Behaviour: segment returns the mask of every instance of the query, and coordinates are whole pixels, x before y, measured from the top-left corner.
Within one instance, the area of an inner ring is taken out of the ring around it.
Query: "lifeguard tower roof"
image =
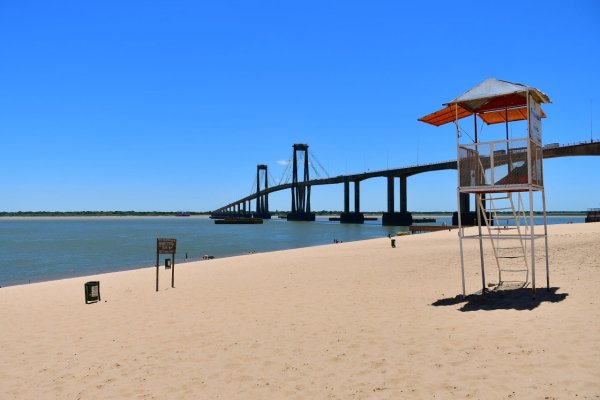
[[[535,88],[521,84],[489,78],[479,84],[453,100],[445,104],[445,108],[420,118],[419,121],[438,126],[464,118],[475,113],[487,124],[493,124],[527,119],[527,92],[539,103],[552,103],[547,95]],[[542,118],[545,114],[542,110]]]

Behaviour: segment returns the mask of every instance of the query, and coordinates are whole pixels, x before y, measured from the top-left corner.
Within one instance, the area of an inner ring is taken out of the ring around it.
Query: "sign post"
[[[175,263],[176,243],[176,239],[164,238],[157,238],[156,266],[156,291],[160,290],[159,289],[159,264],[160,254],[172,254],[172,259],[171,272],[172,278],[171,287],[174,288],[174,279]]]

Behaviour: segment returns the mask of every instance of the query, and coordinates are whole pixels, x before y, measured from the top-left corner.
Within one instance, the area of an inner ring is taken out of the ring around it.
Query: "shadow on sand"
[[[509,310],[532,310],[544,302],[555,303],[564,300],[568,295],[568,293],[556,293],[558,287],[551,287],[548,292],[545,288],[541,288],[536,291],[536,296],[532,298],[532,292],[530,288],[525,288],[495,291],[489,291],[482,295],[481,292],[465,296],[460,295],[450,298],[440,299],[431,304],[434,306],[450,306],[465,303],[459,310],[465,312],[472,311]]]

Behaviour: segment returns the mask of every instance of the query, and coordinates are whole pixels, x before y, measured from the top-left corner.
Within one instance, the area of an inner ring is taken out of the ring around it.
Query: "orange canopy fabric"
[[[472,115],[472,112],[465,109],[456,104],[451,105],[443,109],[418,119],[420,121],[431,124],[436,126],[440,126],[453,121]]]
[[[499,123],[523,120],[527,119],[527,107],[522,107],[520,108],[511,109],[505,110],[500,110],[491,112],[483,113],[478,114],[479,117],[486,122],[486,124],[490,125]],[[541,109],[541,118],[546,118],[545,112]]]
[[[443,109],[423,117],[418,120],[423,122],[438,126],[440,126],[450,122],[464,118],[473,114],[473,113],[463,108],[456,104],[452,104]],[[527,107],[519,107],[521,108],[516,108],[486,112],[477,114],[486,124],[490,125],[500,123],[524,120],[527,119]],[[542,110],[542,118],[546,118],[546,113]]]

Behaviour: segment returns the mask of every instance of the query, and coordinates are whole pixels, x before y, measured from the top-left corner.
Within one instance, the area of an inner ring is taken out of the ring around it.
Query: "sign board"
[[[100,301],[100,282],[98,281],[92,281],[84,283],[85,299],[86,304],[88,304],[92,302],[96,302]]]
[[[174,288],[175,261],[176,245],[176,239],[168,238],[157,238],[156,264],[156,291],[160,290],[159,289],[159,264],[160,254],[172,254],[172,259],[168,259],[171,271],[171,287]]]
[[[530,138],[535,141],[538,145],[542,145],[542,140],[541,119],[542,117],[540,104],[535,101],[531,96],[529,96],[528,106],[529,134]]]
[[[176,252],[176,239],[170,239],[161,238],[157,239],[157,252],[160,254],[171,254]]]

